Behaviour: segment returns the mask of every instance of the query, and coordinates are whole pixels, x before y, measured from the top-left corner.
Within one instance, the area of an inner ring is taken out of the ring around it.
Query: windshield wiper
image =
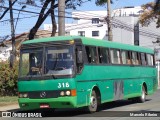
[[[55,75],[51,74],[50,74],[54,80],[55,79],[56,79]]]

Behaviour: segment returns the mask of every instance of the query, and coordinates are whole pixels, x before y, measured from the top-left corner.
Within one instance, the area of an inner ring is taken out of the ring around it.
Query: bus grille
[[[39,99],[52,98],[56,98],[60,96],[60,91],[55,90],[53,91],[36,91],[28,92],[28,95],[30,99]]]

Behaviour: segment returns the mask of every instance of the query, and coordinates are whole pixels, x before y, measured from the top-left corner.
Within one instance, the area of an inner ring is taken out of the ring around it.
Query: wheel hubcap
[[[145,97],[145,93],[143,89],[142,94],[142,98],[144,101]]]
[[[92,95],[91,99],[90,103],[91,101],[91,107],[94,108],[96,107],[97,103],[97,101],[95,97],[93,96]]]

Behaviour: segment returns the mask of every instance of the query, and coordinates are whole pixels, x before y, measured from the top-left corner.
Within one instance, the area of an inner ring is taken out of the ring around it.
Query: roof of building
[[[51,33],[53,32],[46,30],[38,30],[35,36],[35,38],[40,38],[47,37],[51,36]],[[22,33],[18,35],[15,36],[15,41],[19,41],[24,40],[22,39],[28,40],[28,36],[29,32],[25,32],[23,33]],[[6,40],[5,43],[6,44],[11,43],[12,39],[11,37],[10,39]]]

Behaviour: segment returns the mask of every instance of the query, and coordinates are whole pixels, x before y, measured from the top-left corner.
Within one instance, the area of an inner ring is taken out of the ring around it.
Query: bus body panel
[[[56,90],[61,91],[75,89],[76,91],[76,96],[66,96],[54,98],[40,98],[36,99],[28,98],[19,98],[19,102],[20,108],[28,110],[31,109],[36,109],[40,108],[40,104],[46,103],[52,108],[74,108],[86,106],[90,105],[90,96],[95,86],[100,90],[101,103],[122,99],[126,99],[140,96],[142,91],[143,84],[145,84],[147,88],[147,94],[153,94],[157,87],[157,72],[155,66],[128,65],[110,64],[112,63],[106,64],[90,64],[85,62],[81,73],[76,73],[74,78],[53,79],[43,80],[34,80],[34,78],[27,81],[21,80],[18,81],[18,92],[35,92],[52,91]],[[45,38],[28,41],[24,42],[23,45],[37,44],[39,43],[42,45],[51,42],[61,42],[56,45],[64,45],[61,43],[64,41],[68,44],[73,42],[74,39],[79,39],[82,41],[82,45],[86,46],[88,45],[96,47],[102,47],[119,49],[133,51],[142,52],[151,54],[155,54],[153,50],[146,48],[118,43],[99,40],[90,38],[75,36],[60,36],[62,37]],[[69,83],[69,87],[64,85]]]
[[[77,103],[77,97],[75,96],[65,96],[59,97],[61,96],[54,98],[41,98],[39,97],[41,92],[46,92],[46,94],[51,94],[51,92],[54,94],[60,93],[61,91],[72,90],[76,88],[75,81],[73,78],[70,78],[66,79],[61,79],[41,80],[23,81],[19,81],[18,84],[18,89],[19,93],[27,93],[31,95],[33,97],[35,96],[39,98],[19,98],[19,104],[20,108],[27,110],[32,109],[38,109],[40,108],[40,104],[44,104],[43,103],[47,104],[52,108],[72,108],[76,107]],[[22,105],[25,104],[25,106]],[[66,85],[67,82],[67,87]]]
[[[143,83],[145,83],[147,87],[147,92],[148,94],[152,94],[155,90],[153,90],[153,82],[156,78],[155,73],[154,75],[155,69],[152,67],[147,67],[147,68],[135,66],[134,67],[124,66],[108,66],[110,65],[104,66],[94,66],[94,68],[93,70],[93,66],[87,65],[86,64],[81,74],[76,77],[78,97],[77,95],[77,104],[83,105],[84,104],[89,104],[89,96],[92,90],[93,86],[97,86],[99,88],[101,95],[101,101],[102,103],[108,101],[117,100],[119,99],[115,99],[115,89],[114,83],[118,81],[122,81],[123,85],[122,91],[123,93],[123,97],[118,98],[120,99],[126,99],[128,98],[140,96],[142,91],[142,87]]]
[[[76,85],[75,84],[75,80],[72,78],[66,78],[64,79],[58,79],[42,80],[35,80],[19,81],[18,84],[18,91],[21,92],[35,91],[39,91],[54,90],[58,90],[75,89]],[[67,83],[67,87],[66,85]]]
[[[40,109],[40,105],[42,104],[46,104],[49,105],[50,108],[76,108],[77,106],[77,102],[76,104],[77,98],[78,97],[58,97],[60,98],[56,98],[40,99],[33,99],[25,98],[21,98],[18,100],[20,108],[24,110]]]

